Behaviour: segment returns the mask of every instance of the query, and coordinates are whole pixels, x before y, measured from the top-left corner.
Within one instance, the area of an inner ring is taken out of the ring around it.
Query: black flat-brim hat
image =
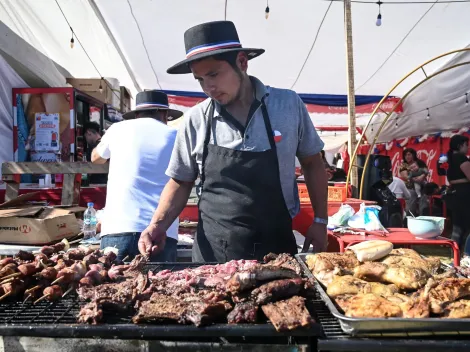
[[[243,48],[241,44],[234,23],[229,21],[217,21],[201,24],[193,27],[187,30],[184,35],[184,39],[186,52],[186,59],[176,64],[168,69],[166,73],[173,74],[184,74],[191,73],[190,63],[201,59],[228,52],[246,52],[249,60],[258,56],[264,53],[265,49]]]
[[[168,97],[166,93],[160,91],[154,90],[148,90],[150,91],[139,92],[136,97],[136,106],[135,110],[123,114],[123,119],[132,119],[136,117],[136,113],[144,111],[155,110],[166,110],[168,113],[168,121],[172,121],[175,120],[183,115],[183,112],[169,108]]]

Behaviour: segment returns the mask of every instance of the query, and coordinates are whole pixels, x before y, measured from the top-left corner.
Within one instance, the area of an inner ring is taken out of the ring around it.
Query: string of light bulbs
[[[465,96],[465,105],[469,105],[469,93],[467,92],[463,95],[461,94],[453,98],[449,99],[445,101],[428,107],[412,112],[405,115],[398,115],[389,119],[387,122],[388,123],[392,124],[394,120],[395,122],[395,127],[398,127],[398,121],[401,119],[406,118],[419,113],[423,112],[427,112],[425,119],[430,120],[432,116],[431,113],[431,109],[445,104],[455,100],[460,99]],[[371,132],[375,131],[373,129],[374,125],[380,125],[383,123],[381,122],[371,122],[369,125],[371,129]]]
[[[90,62],[97,72],[100,77],[99,92],[102,93],[103,91],[103,87],[102,83],[104,82],[108,87],[113,94],[120,100],[121,98],[113,89],[111,85],[109,84],[107,80],[105,80],[101,73],[93,61],[78,37],[74,31],[71,25],[57,0],[55,0],[56,3],[65,20],[71,31],[70,49],[74,49],[75,40],[75,38],[88,58]],[[123,100],[124,107],[128,108],[124,101]]]

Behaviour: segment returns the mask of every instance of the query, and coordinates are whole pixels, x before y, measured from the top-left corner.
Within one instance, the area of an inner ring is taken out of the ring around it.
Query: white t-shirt
[[[388,187],[392,193],[394,193],[397,199],[403,199],[408,200],[411,196],[409,190],[407,189],[405,184],[404,181],[397,177],[393,177],[393,181],[388,185]]]
[[[163,189],[169,179],[165,172],[168,166],[174,145],[177,131],[154,118],[140,118],[135,120],[123,121],[112,125],[104,135],[96,148],[98,154],[105,159],[110,159],[110,163],[107,187],[106,205],[102,222],[102,235],[115,234],[126,232],[141,232],[148,226],[156,209]],[[178,218],[170,227],[167,232],[167,236],[176,239],[178,235]]]

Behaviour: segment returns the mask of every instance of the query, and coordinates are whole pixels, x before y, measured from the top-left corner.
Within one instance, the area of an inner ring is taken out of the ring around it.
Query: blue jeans
[[[115,247],[120,251],[116,259],[121,260],[128,256],[129,256],[129,261],[139,254],[138,243],[141,232],[131,232],[129,233],[112,234],[102,237],[100,249],[103,249],[107,247]],[[172,238],[167,238],[165,247],[163,251],[150,257],[151,262],[177,262],[177,241]]]

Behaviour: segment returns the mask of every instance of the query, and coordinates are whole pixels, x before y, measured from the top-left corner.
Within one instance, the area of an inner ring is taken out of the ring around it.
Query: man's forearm
[[[328,184],[326,172],[320,154],[319,154],[305,158],[306,159],[300,160],[304,172],[304,176],[315,217],[327,219],[328,215],[327,203],[328,191]]]
[[[179,215],[187,204],[188,199],[195,182],[186,182],[178,181],[174,179],[171,179],[166,185],[160,197],[160,201],[151,221],[152,224],[157,224],[164,229],[167,230]]]

